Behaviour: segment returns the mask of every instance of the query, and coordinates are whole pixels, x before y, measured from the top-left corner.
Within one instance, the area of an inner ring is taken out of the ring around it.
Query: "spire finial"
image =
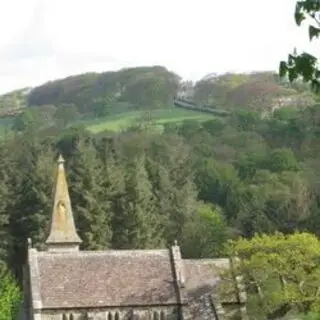
[[[57,163],[60,164],[64,164],[65,161],[62,155],[60,153],[58,159]]]

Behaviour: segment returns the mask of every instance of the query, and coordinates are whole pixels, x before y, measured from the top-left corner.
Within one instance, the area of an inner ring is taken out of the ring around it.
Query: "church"
[[[33,247],[31,239],[28,239],[27,260],[24,267],[24,298],[19,319],[32,320],[145,320],[176,320],[247,319],[246,308],[246,295],[238,277],[230,282],[226,295],[217,289],[222,281],[220,277],[221,270],[231,269],[231,259],[203,259],[197,260],[183,259],[178,242],[173,243],[170,248],[153,250],[120,250],[88,251],[80,250],[81,240],[76,230],[63,160],[61,155],[58,160],[55,190],[49,235],[46,241],[46,251],[40,251]]]

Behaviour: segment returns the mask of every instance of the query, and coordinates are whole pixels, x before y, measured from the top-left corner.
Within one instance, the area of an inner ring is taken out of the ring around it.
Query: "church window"
[[[153,320],[160,320],[159,313],[158,311],[154,311],[153,316]]]
[[[74,315],[71,313],[69,316],[69,320],[74,320]]]
[[[62,320],[69,320],[67,314],[64,313],[62,316]]]
[[[160,316],[160,320],[165,320],[166,316],[165,318],[165,314],[164,311],[161,311]]]
[[[84,319],[87,320],[93,320],[94,317],[91,312],[86,312],[85,317]]]
[[[115,320],[120,320],[120,316],[118,310],[115,314]]]
[[[110,311],[108,314],[108,320],[113,320],[113,315]]]

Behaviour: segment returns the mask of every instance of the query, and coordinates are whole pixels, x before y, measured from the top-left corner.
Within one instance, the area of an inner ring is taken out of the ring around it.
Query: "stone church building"
[[[24,270],[24,300],[20,315],[20,319],[33,320],[119,320],[134,319],[167,320],[246,319],[246,298],[239,281],[230,280],[228,294],[219,294],[220,270],[231,268],[229,259],[214,259],[192,260],[182,258],[179,245],[175,242],[171,248],[154,250],[121,250],[87,251],[78,250],[82,241],[76,231],[65,172],[63,158],[59,156],[55,191],[49,236],[46,241],[47,251],[40,251],[32,247],[31,240],[28,241],[28,255]]]

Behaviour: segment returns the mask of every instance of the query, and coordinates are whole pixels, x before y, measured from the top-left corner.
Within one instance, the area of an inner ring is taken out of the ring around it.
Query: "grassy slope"
[[[144,118],[146,118],[146,111],[133,111],[131,112],[126,112],[107,117],[90,120],[85,120],[77,121],[73,124],[80,123],[84,124],[92,133],[98,133],[107,130],[117,132],[125,129],[134,124],[142,123]],[[155,125],[162,127],[161,126],[166,123],[181,123],[182,121],[189,120],[205,121],[214,118],[214,116],[206,113],[172,107],[172,108],[161,109],[152,111],[151,119]],[[4,118],[0,120],[0,136],[3,136],[11,127],[14,118]]]
[[[91,121],[84,122],[89,130],[94,133],[97,133],[105,130],[116,131],[120,131],[136,123],[139,123],[139,119],[141,119],[147,112],[139,111],[134,112],[129,112],[103,118]],[[182,121],[189,120],[205,121],[213,118],[214,116],[204,113],[195,111],[178,109],[176,108],[170,108],[168,109],[160,109],[152,112],[152,119],[156,125],[162,125],[166,123],[181,123]]]

